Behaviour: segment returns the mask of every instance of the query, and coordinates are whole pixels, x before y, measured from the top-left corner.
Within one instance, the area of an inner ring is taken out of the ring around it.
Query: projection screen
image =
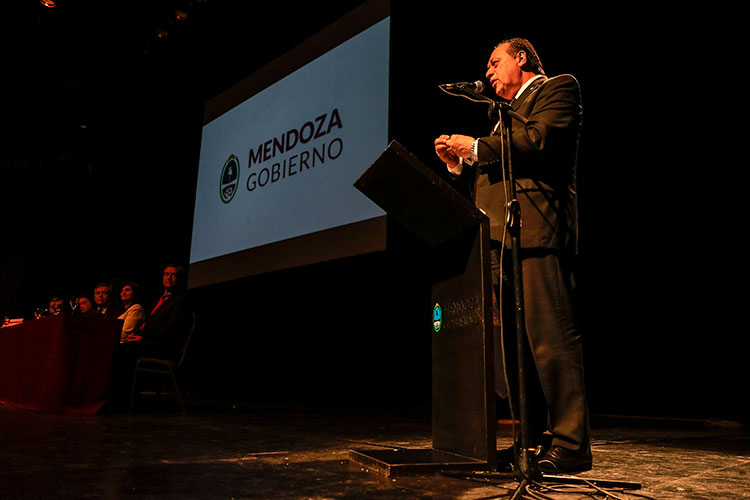
[[[353,187],[354,182],[389,144],[388,124],[390,24],[387,3],[369,1],[291,51],[206,103],[202,133],[190,255],[189,288],[194,288],[281,269],[386,249],[386,219],[383,211]]]

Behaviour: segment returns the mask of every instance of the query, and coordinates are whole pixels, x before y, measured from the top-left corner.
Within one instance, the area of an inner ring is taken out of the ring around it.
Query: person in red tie
[[[132,348],[138,356],[151,356],[177,360],[180,356],[183,345],[191,327],[192,321],[192,309],[185,291],[185,271],[182,266],[170,264],[164,268],[162,276],[163,293],[145,321],[141,334],[142,339],[134,344]]]

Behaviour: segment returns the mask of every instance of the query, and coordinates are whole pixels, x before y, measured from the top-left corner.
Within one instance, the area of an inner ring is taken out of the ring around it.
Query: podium
[[[355,183],[355,187],[383,209],[391,217],[427,245],[432,263],[431,322],[427,322],[429,311],[425,311],[425,326],[432,329],[432,449],[366,449],[350,450],[350,460],[387,476],[426,473],[442,470],[493,470],[496,465],[496,425],[494,392],[493,341],[489,222],[486,216],[442,178],[427,167],[394,140]]]

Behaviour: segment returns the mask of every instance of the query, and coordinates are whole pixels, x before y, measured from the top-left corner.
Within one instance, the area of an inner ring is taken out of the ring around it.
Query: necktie
[[[152,314],[161,306],[166,299],[168,299],[171,294],[167,293],[166,293],[161,296],[161,297],[154,308],[151,313]]]

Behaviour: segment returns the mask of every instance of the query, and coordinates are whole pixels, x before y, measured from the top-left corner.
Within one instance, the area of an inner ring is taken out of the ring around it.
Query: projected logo
[[[441,328],[442,324],[442,309],[438,302],[436,303],[433,309],[433,328],[435,333],[439,332]]]
[[[239,183],[240,171],[238,158],[232,154],[226,161],[222,170],[220,185],[220,196],[223,203],[228,203],[235,197]]]

